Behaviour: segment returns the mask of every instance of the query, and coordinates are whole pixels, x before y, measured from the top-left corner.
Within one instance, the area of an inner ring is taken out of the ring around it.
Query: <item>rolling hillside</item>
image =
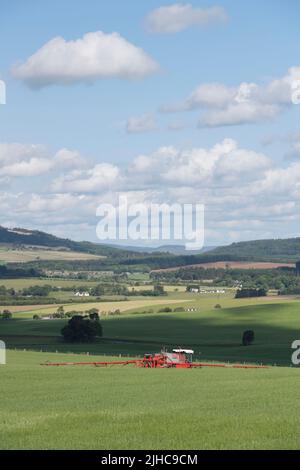
[[[68,261],[84,259],[76,254],[81,253],[107,258],[103,264],[125,266],[147,266],[151,269],[171,268],[206,263],[243,261],[260,262],[293,263],[300,260],[300,237],[287,239],[276,239],[258,240],[234,243],[230,245],[217,247],[201,253],[188,252],[184,254],[178,249],[172,253],[169,246],[161,247],[160,251],[145,249],[145,251],[119,247],[106,244],[100,244],[84,241],[78,242],[68,239],[60,238],[44,232],[19,228],[9,229],[0,226],[0,252],[10,249],[19,250],[37,250],[42,249],[53,250],[49,260],[59,259],[59,251],[69,252]],[[95,266],[93,266],[93,256],[89,257],[90,269],[97,269],[97,260],[94,259]],[[40,259],[46,259],[42,252],[38,254]],[[34,259],[36,259],[36,253],[33,253]],[[6,262],[16,261],[7,259]],[[71,253],[75,253],[72,258]]]
[[[208,256],[215,256],[224,260],[234,258],[245,261],[249,260],[254,261],[274,261],[279,262],[292,261],[296,261],[300,260],[300,237],[295,238],[283,239],[271,239],[248,241],[244,242],[232,243],[231,245],[218,247],[209,252]]]
[[[14,246],[14,248],[19,247],[32,248],[43,247],[47,247],[47,249],[68,250],[75,252],[87,253],[100,256],[112,256],[117,255],[118,257],[122,253],[126,254],[128,250],[122,250],[111,246],[84,241],[78,242],[68,239],[60,238],[44,232],[35,230],[29,230],[21,228],[16,228],[10,229],[0,226],[0,244],[2,248]]]

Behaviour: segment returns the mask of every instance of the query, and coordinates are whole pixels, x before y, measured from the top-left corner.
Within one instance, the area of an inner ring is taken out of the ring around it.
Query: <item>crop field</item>
[[[183,299],[179,301],[175,299],[155,299],[145,297],[147,298],[138,298],[134,300],[128,300],[96,302],[87,302],[67,304],[63,304],[64,308],[66,312],[76,310],[81,311],[85,311],[92,308],[96,308],[103,312],[112,311],[118,309],[122,312],[135,309],[144,309],[148,307],[155,308],[175,305],[180,304],[185,304],[192,301],[191,299]],[[32,318],[33,314],[37,314],[46,315],[52,313],[57,310],[57,305],[46,305],[38,306],[40,305],[28,306],[0,306],[0,310],[8,309],[14,313],[14,318]]]
[[[57,287],[62,289],[70,287],[79,287],[83,285],[88,285],[92,287],[100,283],[97,281],[88,281],[75,279],[47,278],[23,278],[19,279],[0,279],[0,285],[9,288],[13,288],[17,290],[27,288],[33,286],[38,286],[49,285],[53,287]]]
[[[263,269],[261,270],[270,269],[274,269],[286,267],[291,268],[295,268],[295,263],[288,263],[266,262],[230,261],[217,261],[213,262],[201,263],[195,264],[175,267],[153,270],[153,272],[168,272],[176,271],[179,269],[186,269],[197,268],[212,269],[210,268],[219,269],[246,269],[244,270],[253,269]]]
[[[298,300],[298,296],[271,296],[260,298],[234,299],[234,291],[228,288],[224,294],[218,295],[209,293],[201,295],[189,293],[181,290],[175,292],[173,288],[168,286],[164,289],[168,292],[168,296],[161,298],[157,298],[141,296],[129,297],[130,300],[124,300],[124,296],[114,300],[108,301],[89,301],[69,303],[64,303],[63,292],[55,294],[60,305],[63,305],[66,312],[74,310],[84,311],[93,308],[97,308],[101,312],[106,312],[118,309],[122,312],[139,313],[148,310],[148,313],[156,312],[162,308],[170,306],[173,309],[177,307],[181,307],[185,309],[192,308],[197,310],[212,309],[217,304],[221,304],[222,307],[233,307],[247,305],[253,305],[269,303],[284,303]],[[47,305],[0,305],[0,310],[7,309],[14,313],[14,318],[31,318],[35,314],[47,315],[54,312],[57,308],[57,304],[51,304]]]
[[[196,370],[153,370],[118,367],[113,368],[77,367],[46,367],[39,365],[47,360],[54,361],[75,360],[73,355],[13,351],[9,351],[7,366],[0,366],[2,397],[0,403],[0,449],[233,449],[298,449],[300,444],[300,402],[296,399],[300,384],[300,371],[292,368],[273,368],[257,370],[202,369]],[[76,360],[86,360],[86,356],[76,356]]]
[[[284,300],[234,299],[228,295],[222,301],[223,307],[219,309],[212,308],[217,299],[212,296],[187,302],[173,300],[174,304],[154,299],[118,302],[78,304],[76,308],[86,309],[104,304],[108,309],[120,304],[122,308],[126,309],[122,315],[101,317],[105,336],[95,343],[84,345],[67,345],[60,340],[60,330],[68,320],[31,320],[33,312],[50,312],[50,308],[35,310],[30,313],[26,312],[13,313],[13,320],[0,322],[0,335],[12,347],[21,347],[48,350],[87,352],[98,354],[131,354],[136,355],[155,351],[162,346],[188,346],[193,348],[199,358],[218,361],[223,360],[235,362],[241,361],[283,365],[290,365],[291,344],[294,339],[300,338],[299,300]],[[255,343],[250,347],[242,347],[241,342],[242,333],[247,329],[253,329],[255,333]],[[166,304],[174,308],[180,306],[186,311],[165,313],[159,311]],[[75,304],[65,308],[74,308]],[[188,311],[192,305],[194,310]]]
[[[27,262],[39,260],[53,260],[51,261],[60,260],[84,260],[104,258],[103,256],[97,256],[92,254],[79,252],[58,250],[52,250],[36,249],[32,250],[28,249],[6,249],[0,248],[0,262],[10,263],[13,262],[25,263]]]
[[[2,398],[0,404],[0,449],[214,449],[298,449],[300,444],[300,405],[296,399],[300,382],[300,369],[291,366],[291,342],[300,338],[299,301],[297,297],[273,297],[245,299],[234,299],[234,292],[228,288],[224,294],[195,294],[173,289],[172,285],[165,298],[135,297],[131,300],[116,302],[94,302],[65,305],[65,309],[87,309],[96,306],[100,311],[120,308],[122,315],[102,317],[103,338],[91,343],[72,344],[63,342],[59,333],[68,320],[32,320],[33,312],[46,313],[54,310],[56,306],[32,306],[14,307],[13,320],[0,321],[0,337],[8,344],[7,364],[0,367]],[[108,360],[123,357],[132,358],[159,351],[163,346],[170,350],[176,346],[189,347],[195,350],[195,360],[218,362],[266,364],[268,368],[255,370],[206,368],[187,370],[144,369],[118,366],[103,368],[87,366],[47,367],[40,365],[46,362]],[[252,328],[255,333],[254,345],[247,347],[241,345],[242,332]],[[164,306],[171,306],[172,312],[159,312]],[[175,308],[180,306],[184,311],[174,312]],[[214,308],[218,302],[222,308]]]

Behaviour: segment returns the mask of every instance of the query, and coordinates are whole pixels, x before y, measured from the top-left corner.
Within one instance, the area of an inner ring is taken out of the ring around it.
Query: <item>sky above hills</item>
[[[146,1],[50,0],[2,0],[1,5],[1,31],[0,79],[6,84],[6,104],[0,104],[0,224],[38,229],[78,240],[85,239],[96,241],[96,207],[103,202],[115,203],[118,193],[127,194],[130,202],[187,203],[205,203],[205,245],[215,245],[250,239],[299,236],[300,164],[300,62],[299,4],[297,0],[236,1],[232,0],[179,2],[151,0]]]

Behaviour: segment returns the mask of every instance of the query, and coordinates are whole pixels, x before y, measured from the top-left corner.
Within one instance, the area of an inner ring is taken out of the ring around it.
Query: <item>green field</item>
[[[51,261],[60,260],[83,260],[98,259],[105,258],[105,256],[98,256],[92,254],[72,251],[57,250],[47,249],[12,249],[0,247],[0,261],[6,263],[24,263],[32,261],[41,260],[53,260]]]
[[[125,354],[136,355],[155,351],[163,346],[188,346],[194,349],[199,358],[212,360],[240,361],[282,365],[290,365],[291,344],[294,339],[300,338],[300,327],[299,316],[300,302],[296,300],[262,300],[244,299],[236,300],[229,296],[222,303],[229,304],[227,308],[216,309],[212,307],[216,299],[208,296],[205,301],[195,300],[191,302],[176,302],[168,305],[174,307],[181,305],[185,308],[202,303],[195,312],[159,313],[160,308],[167,304],[162,300],[141,300],[111,303],[103,303],[107,308],[116,305],[129,310],[121,315],[102,317],[104,338],[88,345],[70,345],[63,343],[60,337],[60,331],[67,320],[33,320],[26,317],[34,313],[22,312],[14,314],[15,320],[0,322],[0,335],[12,347],[38,348],[52,350],[83,352],[87,351],[97,354]],[[242,332],[248,329],[253,329],[255,333],[255,343],[250,347],[241,346]],[[141,313],[142,308],[147,312],[148,305],[152,305],[153,313]],[[85,304],[84,308],[91,308],[100,304]],[[40,309],[44,314],[51,309]]]
[[[181,299],[180,301],[170,298],[156,299],[144,297],[135,297],[135,299],[131,300],[87,302],[67,304],[62,304],[66,312],[75,310],[80,311],[84,311],[93,308],[97,308],[101,312],[105,312],[118,309],[122,312],[130,310],[141,310],[153,307],[154,310],[158,310],[163,307],[168,306],[186,305],[192,299]],[[40,305],[16,306],[0,306],[0,310],[7,309],[14,313],[14,318],[18,318],[22,319],[27,318],[31,319],[34,314],[46,315],[55,312],[57,309],[58,305],[54,304],[55,305],[38,306]],[[1,325],[0,327],[0,333],[1,331]]]
[[[13,288],[17,290],[27,288],[33,286],[40,286],[49,285],[53,287],[57,287],[62,289],[70,287],[79,287],[83,285],[88,285],[92,287],[100,283],[96,281],[91,281],[72,279],[50,278],[22,278],[18,279],[0,279],[0,285],[4,286],[7,288]]]
[[[0,449],[268,449],[300,449],[300,422],[297,397],[300,383],[300,370],[291,366],[291,342],[300,338],[300,299],[275,297],[234,300],[232,290],[221,296],[210,294],[201,296],[170,289],[168,297],[159,299],[138,297],[126,302],[109,302],[109,307],[121,305],[122,315],[102,317],[104,335],[102,339],[86,344],[68,344],[61,341],[60,332],[67,320],[33,320],[29,317],[33,312],[15,312],[13,320],[0,321],[0,338],[5,340],[9,349],[7,366],[0,366],[2,397],[0,404]],[[127,357],[138,357],[147,352],[158,352],[163,345],[170,349],[175,346],[190,347],[195,350],[195,359],[205,361],[227,361],[233,363],[263,363],[270,366],[266,369],[249,370],[233,369],[151,370],[128,367],[96,368],[92,366],[46,367],[39,364],[49,361],[68,361],[113,360],[120,355]],[[255,343],[249,347],[241,346],[241,335],[247,328],[255,331]],[[163,313],[159,311],[163,305],[183,306],[186,310],[192,306],[196,311]],[[87,303],[80,308],[90,308],[95,303]],[[217,302],[221,304],[221,309],[214,308]],[[37,306],[41,312],[48,309]]]
[[[216,370],[210,369],[188,370],[153,370],[126,368],[64,367],[43,367],[39,365],[43,361],[71,360],[75,357],[55,354],[11,351],[8,355],[8,364],[0,367],[2,394],[0,405],[0,449],[239,449],[298,449],[300,444],[300,406],[297,397],[300,380],[300,370],[288,368],[272,368],[265,370]],[[86,357],[76,357],[86,361]]]

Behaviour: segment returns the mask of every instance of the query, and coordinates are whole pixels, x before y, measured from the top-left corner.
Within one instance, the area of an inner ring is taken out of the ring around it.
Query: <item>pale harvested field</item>
[[[167,306],[173,304],[179,304],[187,302],[192,302],[193,299],[156,299],[150,298],[150,299],[123,301],[92,302],[73,304],[65,304],[61,303],[64,307],[65,312],[76,310],[79,311],[86,311],[92,308],[97,308],[101,312],[106,312],[118,309],[122,312],[134,309],[138,309],[155,307],[160,305]],[[59,305],[55,304],[53,305],[43,305],[21,306],[0,306],[0,310],[7,309],[14,313],[19,313],[25,317],[32,313],[43,314],[47,314],[55,312]]]
[[[253,262],[231,261],[219,261],[215,262],[196,264],[188,265],[162,269],[157,270],[153,270],[152,272],[173,271],[180,269],[198,268],[211,269],[209,268],[218,269],[275,269],[281,267],[287,267],[294,268],[296,263],[286,263],[264,262]]]
[[[7,310],[8,310],[13,313],[22,312],[29,312],[37,310],[46,309],[51,307],[51,308],[55,309],[59,306],[57,305],[50,304],[47,304],[43,305],[23,305],[19,306],[15,305],[9,306],[0,306],[0,311]]]
[[[39,260],[64,260],[68,261],[77,260],[102,259],[106,257],[102,256],[99,256],[87,253],[83,253],[71,251],[47,250],[0,250],[0,261],[5,262],[27,262]]]

